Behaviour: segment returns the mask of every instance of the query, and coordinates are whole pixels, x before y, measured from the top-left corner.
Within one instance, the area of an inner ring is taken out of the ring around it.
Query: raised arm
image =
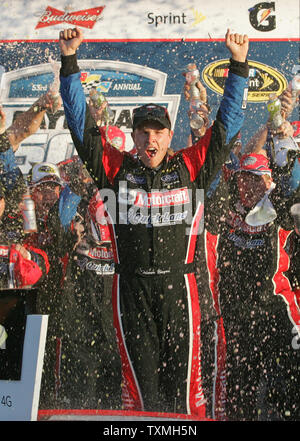
[[[241,62],[245,62],[247,57],[249,46],[249,40],[247,35],[237,34],[238,33],[232,34],[229,29],[228,28],[225,37],[225,42],[226,46],[231,53],[231,55],[233,60]]]
[[[225,45],[231,54],[228,78],[226,80],[224,92],[220,106],[218,116],[225,126],[226,132],[226,145],[240,130],[244,120],[244,110],[247,98],[247,86],[249,69],[246,61],[249,47],[249,40],[247,35],[237,34],[231,34],[230,29],[228,29],[225,38]]]
[[[86,114],[86,100],[80,80],[80,73],[77,61],[76,52],[83,40],[83,34],[81,30],[77,28],[72,29],[66,29],[60,32],[59,37],[59,43],[61,51],[60,90],[63,101],[66,118],[72,135],[75,135],[79,142],[83,143]]]
[[[61,52],[62,55],[65,56],[74,55],[79,47],[83,40],[83,34],[82,30],[76,27],[77,28],[69,29],[65,29],[59,33],[59,44]]]
[[[183,156],[190,173],[192,179],[199,179],[198,185],[206,190],[227,159],[234,142],[244,122],[245,104],[246,99],[249,68],[246,59],[249,45],[248,36],[237,34],[231,34],[229,29],[225,37],[225,43],[231,54],[228,77],[226,79],[223,97],[213,125],[208,129],[203,137],[194,145],[183,152]],[[205,174],[205,181],[201,180]]]

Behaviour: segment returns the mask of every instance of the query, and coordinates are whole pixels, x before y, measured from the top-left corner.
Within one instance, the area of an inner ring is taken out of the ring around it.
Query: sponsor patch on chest
[[[190,199],[187,188],[180,188],[180,189],[157,191],[153,191],[149,193],[144,192],[140,191],[137,191],[135,200],[134,205],[138,207],[162,207],[178,205],[182,205],[190,202]]]

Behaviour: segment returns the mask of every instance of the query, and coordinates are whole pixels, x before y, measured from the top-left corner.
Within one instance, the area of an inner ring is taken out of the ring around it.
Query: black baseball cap
[[[147,121],[156,121],[160,123],[164,128],[171,129],[171,121],[167,110],[165,107],[155,104],[151,103],[135,108],[133,111],[133,131],[142,124]]]

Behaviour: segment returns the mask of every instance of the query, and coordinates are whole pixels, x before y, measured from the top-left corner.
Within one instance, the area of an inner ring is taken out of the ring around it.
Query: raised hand
[[[62,55],[66,56],[75,54],[78,48],[83,40],[83,34],[82,30],[76,27],[77,28],[69,29],[65,29],[59,33],[59,43]]]
[[[286,89],[285,89],[279,97],[279,98],[281,102],[281,112],[284,118],[288,118],[288,116],[292,113],[293,109],[293,98],[291,90],[288,88]]]
[[[228,48],[232,55],[232,59],[237,60],[235,61],[245,62],[246,60],[247,55],[249,47],[249,40],[247,35],[237,34],[238,33],[232,34],[230,31],[230,29],[228,29],[225,36],[225,43],[227,48]]]
[[[38,106],[36,107],[47,111],[53,112],[55,107],[56,112],[60,108],[62,104],[62,100],[60,96],[61,95],[55,94],[50,90],[49,90],[37,100],[34,104],[34,106]]]

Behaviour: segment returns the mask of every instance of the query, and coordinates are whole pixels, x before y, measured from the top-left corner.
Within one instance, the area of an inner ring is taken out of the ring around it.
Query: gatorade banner
[[[250,42],[249,59],[250,71],[248,100],[242,138],[244,145],[267,118],[266,102],[270,93],[274,92],[279,95],[288,85],[299,67],[299,7],[298,0],[275,1],[271,2],[219,0],[209,3],[177,0],[162,2],[154,0],[150,3],[142,0],[131,2],[113,0],[101,3],[95,0],[66,2],[59,0],[26,2],[17,0],[2,5],[1,16],[0,47],[1,101],[7,116],[8,126],[18,113],[28,109],[37,98],[48,90],[60,65],[59,30],[77,26],[83,30],[85,39],[78,51],[79,64],[82,72],[81,81],[87,96],[91,87],[96,87],[105,95],[114,113],[114,123],[125,132],[127,150],[132,148],[131,132],[133,107],[151,102],[167,106],[171,116],[174,135],[171,148],[178,150],[186,146],[189,133],[188,104],[183,95],[184,74],[187,64],[195,62],[201,75],[201,80],[207,89],[208,100],[212,110],[211,117],[213,121],[219,105],[228,71],[229,53],[224,44],[224,37],[228,27],[233,32],[249,34]],[[63,109],[54,114],[47,114],[39,130],[22,144],[17,152],[18,164],[24,174],[28,173],[32,163],[41,161],[58,162],[68,158],[76,153],[66,125]],[[295,110],[290,119],[299,119]]]

